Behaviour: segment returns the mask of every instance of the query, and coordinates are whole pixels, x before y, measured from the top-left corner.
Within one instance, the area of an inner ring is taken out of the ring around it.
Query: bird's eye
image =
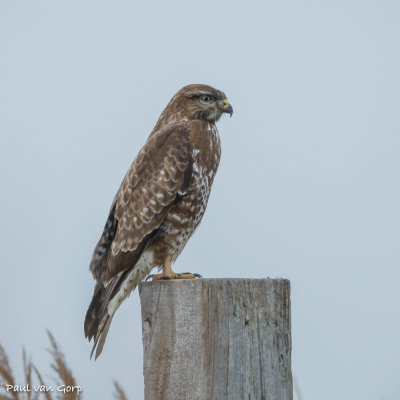
[[[207,103],[209,103],[212,99],[212,97],[210,96],[204,95],[206,96],[201,96],[201,98],[200,98],[202,102]]]

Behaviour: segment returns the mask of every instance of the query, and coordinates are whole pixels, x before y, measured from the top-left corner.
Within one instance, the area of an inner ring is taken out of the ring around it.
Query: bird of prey
[[[126,175],[114,199],[101,237],[94,250],[90,265],[90,270],[96,282],[93,297],[86,314],[84,326],[85,334],[89,341],[94,340],[91,356],[96,348],[95,359],[100,355],[114,314],[120,305],[155,266],[162,270],[161,274],[152,275],[153,279],[175,279],[194,278],[196,274],[172,272],[171,264],[175,261],[200,222],[205,211],[214,177],[219,164],[221,151],[218,131],[215,124],[224,112],[232,115],[233,110],[224,93],[210,86],[201,84],[192,84],[184,87],[176,93],[161,114],[147,141],[136,157]]]

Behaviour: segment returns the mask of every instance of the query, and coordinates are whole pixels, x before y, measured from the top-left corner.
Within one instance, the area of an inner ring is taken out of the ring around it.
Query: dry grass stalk
[[[296,378],[294,376],[293,378],[294,390],[297,397],[297,400],[303,400],[302,392],[301,391]]]
[[[1,388],[5,388],[4,384],[5,385],[10,385],[14,386],[15,382],[10,365],[9,364],[8,358],[2,346],[0,344],[0,377],[2,380],[1,384],[2,384]],[[12,392],[5,395],[0,393],[0,400],[8,400],[12,399],[15,400],[19,400],[18,392]]]
[[[41,386],[45,386],[44,380],[43,379],[37,368],[32,364],[32,367]],[[43,392],[43,394],[46,400],[52,400],[52,397],[49,392],[45,391],[47,392]]]
[[[7,390],[7,385],[16,386],[15,380],[11,369],[7,355],[2,346],[0,344],[0,400],[82,400],[82,395],[77,390],[66,392],[56,390],[52,391],[48,390],[38,391],[33,390],[34,386],[51,387],[45,384],[43,378],[36,367],[32,362],[30,358],[28,359],[25,351],[23,348],[23,365],[25,382],[24,386],[31,388],[31,391],[19,391]],[[78,387],[71,371],[68,367],[66,363],[64,354],[60,350],[52,334],[48,330],[48,334],[51,346],[49,350],[53,360],[51,366],[58,376],[55,379],[58,387]],[[128,400],[123,390],[118,382],[114,381],[115,391],[114,398],[117,400]],[[38,385],[33,381],[39,381]]]
[[[57,374],[60,380],[56,380],[58,385],[59,386],[63,385],[66,387],[76,387],[78,386],[73,376],[71,371],[68,367],[65,360],[64,354],[59,350],[56,342],[54,338],[51,333],[47,331],[51,345],[51,349],[48,351],[51,353],[54,363],[50,365]],[[61,392],[57,397],[58,399],[67,400],[76,400],[80,398],[79,392],[75,391],[71,391],[64,394]]]
[[[114,380],[114,385],[116,392],[114,395],[114,398],[118,400],[128,400],[125,394],[125,393],[122,388],[117,381]]]

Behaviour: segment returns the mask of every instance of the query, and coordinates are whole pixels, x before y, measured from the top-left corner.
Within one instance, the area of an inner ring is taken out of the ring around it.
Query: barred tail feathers
[[[101,354],[114,314],[122,303],[136,287],[140,280],[144,279],[151,271],[153,267],[153,254],[145,250],[136,265],[112,279],[105,287],[102,282],[97,282],[94,292],[93,297],[87,312],[84,325],[85,335],[90,342],[94,338],[94,342],[90,357],[91,357],[96,349],[95,360]]]

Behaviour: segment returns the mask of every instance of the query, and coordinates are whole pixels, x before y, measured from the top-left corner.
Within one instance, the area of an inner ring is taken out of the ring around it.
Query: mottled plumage
[[[155,267],[163,268],[165,275],[161,277],[172,277],[170,264],[175,261],[200,222],[206,207],[212,183],[219,164],[221,150],[219,136],[215,123],[223,112],[232,113],[232,109],[223,93],[207,85],[187,85],[175,95],[162,113],[155,127],[127,173],[115,197],[102,235],[93,253],[90,269],[96,281],[93,297],[85,318],[85,335],[90,340],[94,338],[93,352],[96,348],[96,358],[101,353],[113,315],[121,303],[150,272]]]

